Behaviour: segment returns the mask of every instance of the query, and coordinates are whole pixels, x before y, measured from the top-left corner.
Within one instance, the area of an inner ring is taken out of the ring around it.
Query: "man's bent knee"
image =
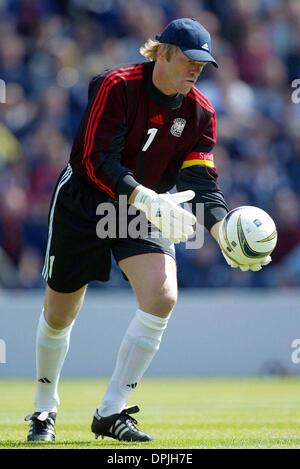
[[[85,286],[75,292],[71,293],[61,293],[55,291],[49,287],[47,287],[45,295],[44,306],[44,312],[45,318],[50,327],[57,329],[62,329],[68,326],[73,322],[77,315],[82,305],[84,299],[84,295],[86,290],[86,286]]]
[[[151,291],[148,291],[146,296],[140,299],[139,302],[140,308],[144,311],[160,317],[167,318],[176,304],[177,300],[177,292],[173,291],[161,292],[153,291],[151,295]]]

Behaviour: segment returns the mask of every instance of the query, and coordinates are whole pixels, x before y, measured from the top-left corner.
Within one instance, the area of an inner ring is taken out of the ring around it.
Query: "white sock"
[[[34,404],[36,407],[36,411],[56,412],[59,405],[59,398],[57,390],[60,373],[69,347],[70,335],[74,322],[66,328],[60,330],[54,329],[48,325],[44,317],[44,310],[43,310],[38,324],[36,340],[36,355],[37,377],[37,386]]]
[[[116,365],[110,382],[101,404],[97,409],[97,413],[104,417],[116,413],[120,413],[124,408],[126,401],[133,390],[139,382],[159,348],[162,336],[168,322],[168,318],[161,318],[138,309],[125,334],[118,353]]]

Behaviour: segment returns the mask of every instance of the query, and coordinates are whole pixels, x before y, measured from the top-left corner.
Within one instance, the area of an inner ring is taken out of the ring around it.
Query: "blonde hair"
[[[157,55],[159,47],[162,46],[161,52],[162,51],[166,56],[167,60],[170,60],[171,57],[175,52],[178,48],[177,46],[170,44],[163,44],[156,40],[149,38],[145,43],[144,45],[140,47],[139,52],[146,58],[151,61],[156,61],[157,59]]]

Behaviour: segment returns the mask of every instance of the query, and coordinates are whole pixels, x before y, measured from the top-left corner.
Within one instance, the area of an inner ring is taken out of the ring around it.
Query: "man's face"
[[[192,87],[197,81],[200,74],[207,62],[196,62],[191,60],[186,56],[178,49],[172,55],[168,62],[166,58],[161,58],[164,62],[164,79],[165,85],[169,88],[169,92],[166,94],[173,94],[180,93],[185,95],[188,94]]]

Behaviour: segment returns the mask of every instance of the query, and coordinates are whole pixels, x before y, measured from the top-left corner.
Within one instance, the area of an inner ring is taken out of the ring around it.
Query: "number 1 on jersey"
[[[143,151],[147,151],[147,150],[151,144],[154,139],[154,138],[156,134],[159,129],[155,128],[152,128],[148,130],[147,135],[149,135],[149,136],[142,150]]]

